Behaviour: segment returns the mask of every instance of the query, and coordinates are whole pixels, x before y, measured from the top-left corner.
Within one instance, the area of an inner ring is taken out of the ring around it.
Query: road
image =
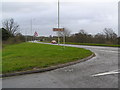
[[[118,48],[108,47],[89,46],[72,45],[65,45],[68,46],[84,48],[88,49],[92,51],[96,54],[96,57],[94,57],[91,59],[87,61],[73,65],[66,67],[62,68],[47,72],[42,73],[38,73],[26,75],[16,76],[4,78],[2,84],[3,88],[118,88],[118,76],[119,72],[118,65]]]

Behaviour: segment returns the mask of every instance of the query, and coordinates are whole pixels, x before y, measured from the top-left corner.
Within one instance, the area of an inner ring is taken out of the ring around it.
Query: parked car
[[[58,43],[54,40],[52,40],[51,42],[52,44],[56,44]]]

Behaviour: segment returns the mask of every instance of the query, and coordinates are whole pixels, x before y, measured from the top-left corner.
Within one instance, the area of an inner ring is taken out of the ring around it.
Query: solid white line
[[[114,51],[106,50],[101,50],[99,51],[110,52],[114,52],[118,53],[118,51]]]
[[[108,75],[112,74],[116,74],[120,73],[120,72],[117,71],[119,70],[116,70],[112,71],[103,73],[99,73],[99,74],[92,75],[93,77],[100,76]]]

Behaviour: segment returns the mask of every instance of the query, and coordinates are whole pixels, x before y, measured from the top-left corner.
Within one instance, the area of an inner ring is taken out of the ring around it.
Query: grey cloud
[[[67,2],[69,3],[62,2],[61,4],[60,2],[60,24],[62,27],[66,27],[70,29],[72,32],[73,33],[78,32],[81,28],[86,30],[89,34],[90,33],[94,34],[101,31],[106,27],[109,27],[114,29],[117,33],[117,7],[117,3],[95,3],[97,2],[89,3],[80,3],[76,2],[72,3]],[[32,3],[28,2],[24,3],[19,3],[13,2],[15,3],[3,3],[3,18],[11,17],[15,19],[20,25],[22,30],[20,31],[23,33],[25,33],[25,28],[28,28],[27,32],[30,34],[30,20],[33,19],[33,26],[35,31],[35,27],[38,28],[38,32],[43,34],[46,35],[54,34],[56,33],[52,32],[52,28],[57,26],[57,3],[54,2],[49,4],[50,3],[41,3],[43,2],[36,3]]]

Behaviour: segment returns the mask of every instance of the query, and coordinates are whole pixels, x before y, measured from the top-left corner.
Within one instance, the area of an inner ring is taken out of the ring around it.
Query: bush
[[[9,44],[15,44],[20,43],[25,41],[25,38],[22,36],[17,36],[13,37],[8,38],[8,40],[6,41],[1,42],[3,43],[3,48],[4,46],[4,45]]]
[[[3,28],[1,29],[0,30],[2,30],[2,40],[4,41],[8,40],[9,37],[13,37],[12,36],[6,29]]]

